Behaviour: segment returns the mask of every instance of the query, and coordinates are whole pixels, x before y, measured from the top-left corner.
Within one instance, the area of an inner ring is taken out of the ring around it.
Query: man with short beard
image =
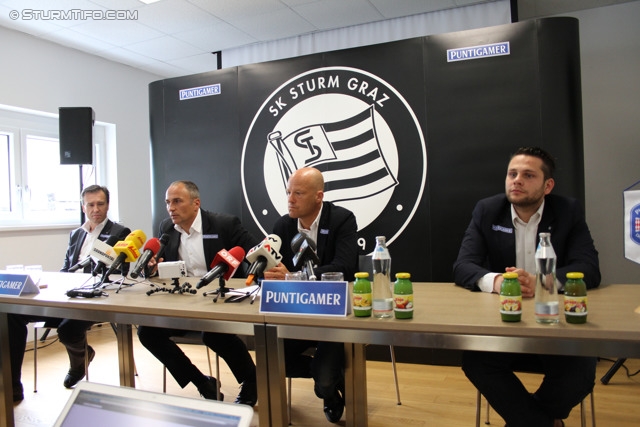
[[[554,177],[555,161],[546,151],[535,147],[519,148],[509,161],[505,182],[505,192],[479,201],[473,211],[471,221],[464,235],[459,254],[453,269],[455,284],[472,290],[499,294],[504,272],[517,272],[523,297],[534,298],[536,281],[535,255],[539,232],[549,232],[557,258],[557,278],[563,283],[567,272],[583,272],[587,288],[596,288],[600,282],[598,254],[595,248],[581,207],[576,200],[550,194],[555,184]],[[507,423],[508,427],[523,426],[540,427],[563,426],[563,419],[567,418],[572,408],[583,400],[594,388],[596,358],[548,355],[517,354],[493,352],[463,352],[462,368],[466,375]],[[541,372],[545,375],[542,384],[533,394],[529,393],[516,376],[514,370]]]

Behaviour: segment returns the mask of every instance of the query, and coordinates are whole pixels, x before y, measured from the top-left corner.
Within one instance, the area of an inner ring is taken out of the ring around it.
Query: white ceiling
[[[217,58],[212,52],[327,30],[492,1],[495,0],[162,0],[148,5],[136,0],[0,0],[0,25],[66,46],[93,54],[165,77],[198,73],[217,69]],[[563,12],[630,0],[518,0],[520,11],[530,15],[553,14],[561,4]],[[106,11],[119,11],[123,17],[137,12],[137,19],[95,19],[94,14],[82,19],[79,15],[63,19],[52,19],[53,14],[70,11],[102,14]]]

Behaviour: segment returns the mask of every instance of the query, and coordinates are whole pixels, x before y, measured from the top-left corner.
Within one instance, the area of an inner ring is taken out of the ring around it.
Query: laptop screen
[[[114,427],[138,427],[151,425],[155,427],[200,426],[242,427],[249,426],[254,410],[246,405],[239,405],[214,401],[147,392],[130,388],[99,385],[92,383],[82,382],[76,388],[55,425],[57,427]]]

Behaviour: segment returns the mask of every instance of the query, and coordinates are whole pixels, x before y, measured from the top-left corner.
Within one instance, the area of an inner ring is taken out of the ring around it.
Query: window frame
[[[11,212],[0,212],[0,231],[6,231],[44,229],[74,228],[80,225],[82,211],[79,199],[77,211],[67,217],[60,217],[52,218],[46,215],[29,215],[25,210],[26,203],[24,197],[28,187],[26,148],[28,136],[47,138],[52,138],[59,141],[58,114],[47,113],[3,105],[0,105],[0,134],[9,134],[9,179],[10,193],[16,206],[11,206]],[[82,173],[82,182],[77,178],[72,185],[77,185],[78,198],[82,188],[94,183],[104,185],[108,182],[107,161],[108,144],[110,136],[115,139],[115,125],[105,123],[95,122],[93,129],[94,161],[93,165],[74,165],[78,168],[77,177]],[[116,196],[110,187],[112,199]]]

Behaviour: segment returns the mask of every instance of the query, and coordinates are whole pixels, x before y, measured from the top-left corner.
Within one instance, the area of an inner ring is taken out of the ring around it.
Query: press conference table
[[[498,309],[498,295],[472,292],[449,283],[414,283],[414,318],[409,320],[360,318],[309,317],[269,314],[265,314],[269,372],[272,425],[285,426],[287,422],[282,339],[289,338],[344,342],[347,357],[345,373],[347,425],[367,426],[366,364],[365,345],[370,344],[449,349],[613,357],[640,357],[640,312],[634,312],[640,305],[640,285],[611,285],[588,291],[588,323],[581,325],[566,324],[563,317],[558,325],[543,325],[535,323],[533,298],[524,300],[522,321],[518,323],[502,323]]]
[[[449,283],[414,283],[415,318],[409,320],[316,316],[302,316],[259,313],[259,304],[213,302],[212,297],[202,298],[202,292],[216,289],[212,284],[193,295],[157,293],[147,296],[148,285],[140,284],[122,289],[119,293],[109,290],[110,296],[87,299],[66,297],[64,289],[78,285],[84,275],[46,272],[42,280],[50,285],[39,294],[19,297],[0,297],[0,363],[4,396],[0,404],[4,413],[0,420],[0,426],[14,426],[11,394],[6,312],[111,322],[118,323],[118,342],[121,385],[135,387],[132,346],[132,324],[231,333],[255,336],[259,402],[260,426],[288,426],[285,392],[283,339],[288,338],[345,342],[346,416],[347,426],[367,426],[367,414],[365,344],[373,344],[466,350],[479,350],[614,357],[640,357],[640,314],[633,312],[640,304],[640,285],[608,285],[589,292],[589,317],[586,325],[568,325],[562,319],[559,325],[538,325],[533,318],[533,299],[524,300],[523,322],[512,324],[501,322],[498,311],[498,295],[473,293]],[[244,280],[232,279],[228,286],[244,287]]]
[[[265,366],[264,316],[259,314],[259,304],[239,303],[224,303],[222,299],[213,304],[213,296],[203,298],[202,292],[216,290],[217,282],[212,283],[195,294],[181,294],[157,293],[145,295],[152,288],[147,284],[141,283],[128,287],[123,287],[117,294],[114,289],[108,290],[109,297],[81,298],[70,298],[65,295],[66,290],[81,285],[91,275],[63,273],[44,273],[40,283],[49,286],[38,294],[15,297],[0,296],[0,366],[2,370],[2,386],[0,392],[4,394],[1,402],[2,414],[0,426],[14,426],[9,353],[7,313],[12,313],[89,320],[100,322],[112,322],[117,324],[118,355],[119,359],[120,385],[135,387],[132,336],[132,325],[179,328],[200,331],[220,332],[255,336],[257,367]],[[257,373],[259,401],[268,403],[267,369],[258,369]],[[260,425],[270,426],[269,404],[259,410]],[[239,287],[245,288],[244,280],[231,280]],[[189,278],[189,282],[195,286],[198,280]]]

